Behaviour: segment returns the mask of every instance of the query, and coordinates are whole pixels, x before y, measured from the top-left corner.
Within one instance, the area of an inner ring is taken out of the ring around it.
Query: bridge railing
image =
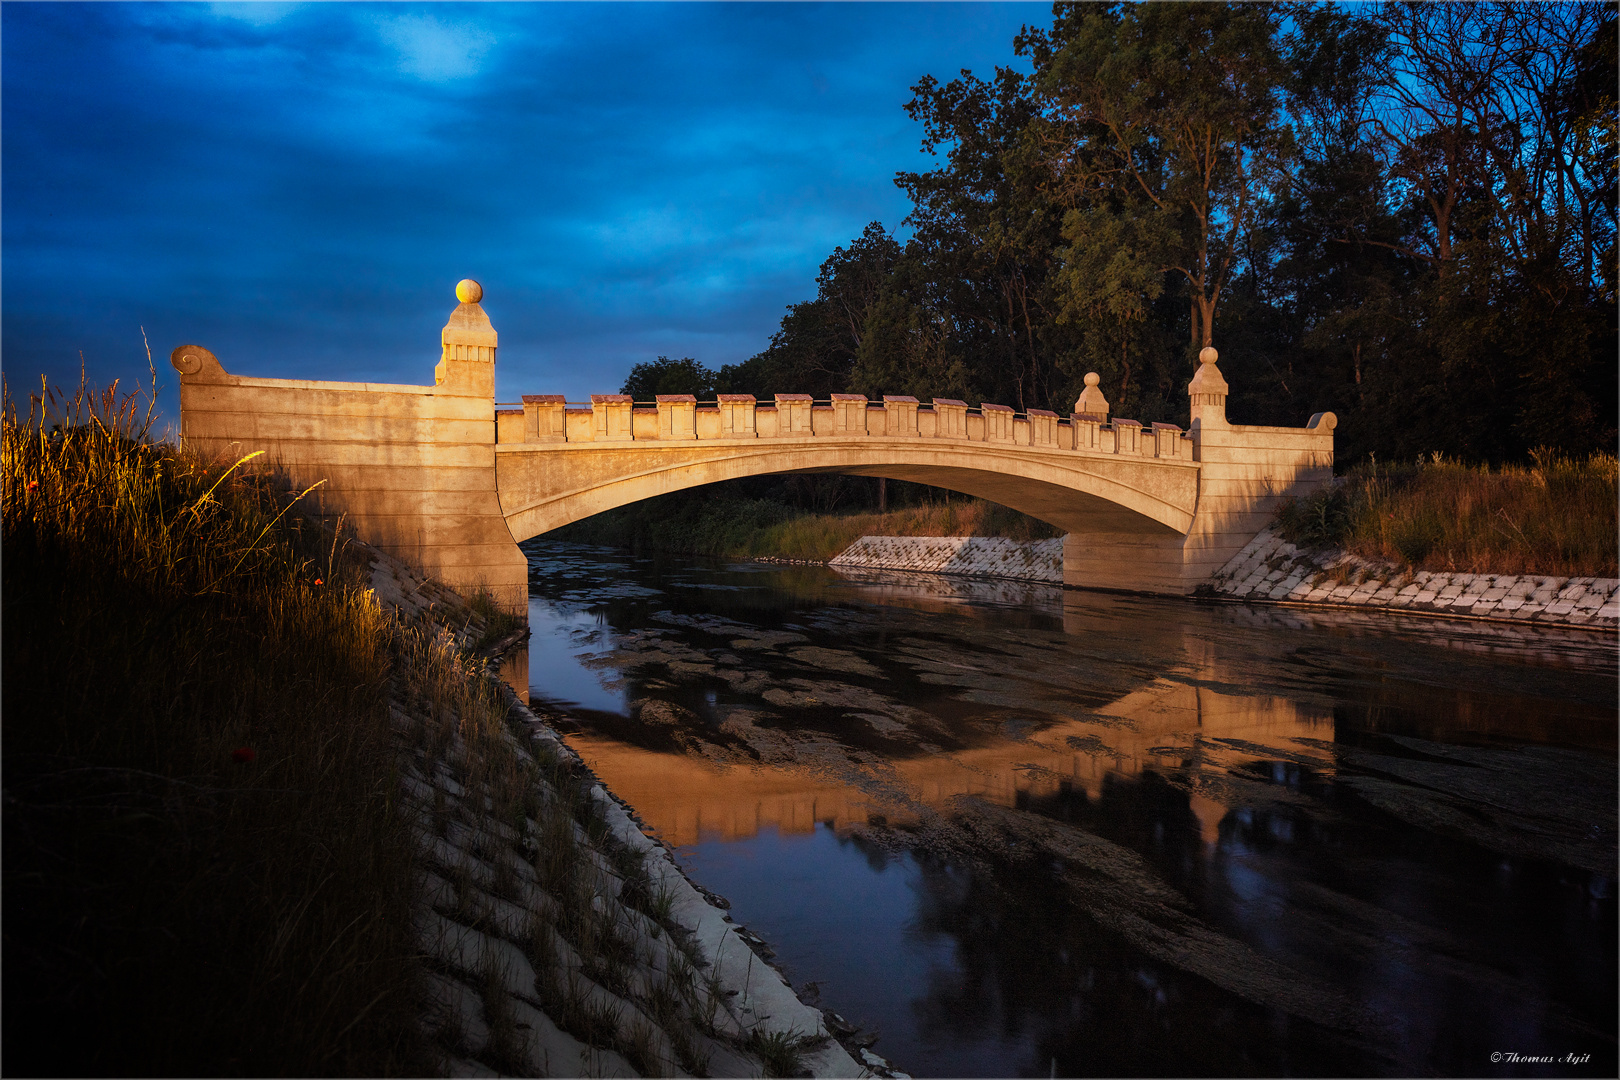
[[[571,402],[559,395],[524,395],[521,404],[496,406],[497,440],[499,445],[524,444],[658,442],[699,440],[879,437],[942,440],[1192,461],[1191,434],[1174,425],[1107,417],[1107,404],[1096,394],[1102,412],[1076,412],[1066,416],[1041,408],[1022,411],[990,402],[971,407],[962,400],[937,398],[925,403],[907,395],[886,395],[876,400],[853,394],[836,394],[824,400],[801,394],[778,394],[764,402],[752,395],[726,394],[702,401],[691,395],[661,395],[652,401],[637,401],[627,394],[592,395],[589,402]]]

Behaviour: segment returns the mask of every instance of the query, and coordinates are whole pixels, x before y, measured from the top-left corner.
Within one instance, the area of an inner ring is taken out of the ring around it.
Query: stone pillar
[[[688,440],[696,438],[696,399],[694,395],[656,395],[656,404],[658,419],[657,429],[659,440]]]
[[[1106,422],[1110,406],[1099,388],[1100,376],[1095,372],[1088,372],[1084,378],[1085,388],[1076,402],[1073,413],[1095,418],[1098,424]]]
[[[480,283],[466,278],[455,287],[459,303],[441,332],[442,351],[441,359],[435,370],[435,390],[441,394],[494,398],[494,369],[497,335],[480,304],[483,293]]]
[[[593,441],[631,441],[633,437],[633,400],[630,395],[591,395],[593,419]]]
[[[1044,447],[1053,448],[1057,447],[1058,416],[1055,412],[1037,409],[1029,409],[1028,414],[1032,447]]]
[[[1183,452],[1180,428],[1174,425],[1153,422],[1151,426],[1153,443],[1153,455],[1158,458],[1185,458],[1191,456]]]
[[[1112,425],[1115,435],[1114,453],[1124,455],[1138,455],[1141,451],[1141,422],[1130,419],[1116,418]]]
[[[917,420],[918,400],[911,396],[894,396],[884,395],[883,400],[886,417],[885,431],[888,436],[918,436],[918,425]]]
[[[722,438],[757,438],[757,430],[755,421],[756,399],[753,395],[739,394],[719,394],[717,398],[720,411]]]
[[[563,395],[521,395],[525,417],[525,441],[545,443],[566,441],[565,414],[567,401]]]
[[[936,416],[935,436],[943,438],[967,439],[966,420],[966,402],[954,399],[936,399],[931,403]]]
[[[782,436],[807,437],[813,435],[812,422],[813,397],[808,394],[775,394],[778,422],[777,435]]]
[[[831,400],[834,413],[833,435],[863,435],[867,434],[866,419],[867,399],[864,395],[842,394],[831,394]]]
[[[1078,450],[1101,451],[1101,423],[1094,415],[1077,413],[1071,417],[1071,424],[1074,435],[1074,449]]]
[[[1199,368],[1187,387],[1191,410],[1191,427],[1194,432],[1211,428],[1228,428],[1225,412],[1225,403],[1229,387],[1217,366],[1218,352],[1212,347],[1205,347],[1199,354]]]
[[[1015,412],[1011,407],[997,404],[981,403],[980,412],[984,419],[985,442],[1010,443],[1014,441],[1014,431],[1013,424]]]

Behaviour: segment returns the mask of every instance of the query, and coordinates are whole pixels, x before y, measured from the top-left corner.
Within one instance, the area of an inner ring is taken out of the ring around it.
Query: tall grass
[[[413,845],[394,804],[396,762],[388,720],[389,624],[368,592],[363,570],[334,536],[287,510],[291,495],[263,473],[212,466],[150,439],[136,394],[93,393],[83,384],[70,396],[40,388],[22,416],[6,390],[0,451],[4,571],[4,1071],[13,1074],[417,1074],[432,1066],[414,1034],[418,1007],[409,905]]]
[[[1277,523],[1284,538],[1306,546],[1342,548],[1361,557],[1425,570],[1481,573],[1616,577],[1617,538],[1620,534],[1620,493],[1617,489],[1617,459],[1607,454],[1576,461],[1545,450],[1534,452],[1530,465],[1508,465],[1497,469],[1463,464],[1437,455],[1413,465],[1364,465],[1353,468],[1333,487],[1283,505]]]
[[[607,512],[552,533],[556,539],[628,548],[640,552],[662,552],[738,558],[774,557],[818,561],[830,560],[863,535],[918,536],[999,536],[1025,541],[1061,536],[1061,530],[996,503],[964,496],[887,511],[840,514],[805,513],[771,500],[672,495]]]

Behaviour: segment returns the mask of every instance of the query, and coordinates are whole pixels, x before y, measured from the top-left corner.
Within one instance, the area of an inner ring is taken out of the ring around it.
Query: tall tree
[[[895,182],[913,199],[914,209],[905,222],[915,230],[906,258],[923,269],[908,278],[905,322],[945,337],[963,365],[970,396],[1015,403],[1021,408],[1054,405],[1065,393],[1050,334],[1049,282],[1062,215],[1016,161],[1023,133],[1034,111],[1028,78],[1009,68],[997,68],[993,80],[981,80],[966,70],[946,84],[927,75],[915,85],[906,112],[924,125],[923,151],[945,156],[939,169],[898,173]]]
[[[1211,345],[1223,291],[1243,266],[1246,236],[1271,193],[1291,146],[1291,131],[1279,108],[1285,69],[1278,41],[1284,9],[1263,5],[1150,3],[1131,5],[1056,4],[1052,31],[1025,31],[1017,47],[1033,59],[1041,110],[1029,133],[1053,194],[1067,206],[1060,292],[1070,317],[1105,294],[1109,312],[1123,321],[1139,320],[1170,274],[1185,290],[1191,318],[1191,345]]]

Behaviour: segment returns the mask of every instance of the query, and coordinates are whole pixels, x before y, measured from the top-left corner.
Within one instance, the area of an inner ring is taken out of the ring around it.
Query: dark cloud
[[[196,5],[7,4],[0,11],[3,76],[3,362],[12,381],[75,377],[81,348],[93,379],[129,378],[145,368],[139,329],[144,324],[167,383],[166,353],[179,342],[199,341],[243,374],[428,382],[455,280],[478,276],[502,341],[500,394],[552,391],[576,396],[616,387],[632,364],[658,354],[693,355],[714,366],[747,358],[765,345],[785,306],[811,295],[818,263],[875,219],[896,230],[910,206],[891,181],[896,170],[917,167],[920,133],[902,111],[917,78],[1012,63],[1010,40],[1020,24],[1049,19],[1045,5],[890,4]]]

